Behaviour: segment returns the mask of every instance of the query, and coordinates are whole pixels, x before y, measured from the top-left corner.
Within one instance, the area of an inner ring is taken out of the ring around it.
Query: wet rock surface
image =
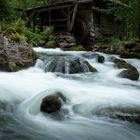
[[[125,61],[121,59],[116,59],[114,60],[115,66],[116,66],[121,69],[126,69],[124,70],[118,74],[118,76],[123,78],[127,78],[131,80],[138,80],[139,78],[139,73],[135,67],[130,64],[129,64]]]
[[[94,59],[95,58],[97,62],[102,63],[106,62],[105,61],[105,60],[104,56],[100,55],[100,54],[92,52],[87,52],[80,55],[83,57],[89,59]]]
[[[54,95],[48,95],[50,96],[45,96],[47,97],[43,98],[40,109],[42,112],[51,113],[60,111],[61,107],[62,107],[62,105],[61,101],[58,96]]]
[[[138,80],[139,79],[139,75],[138,71],[131,69],[127,69],[129,70],[124,70],[117,76],[124,78],[126,78],[132,80]]]
[[[96,112],[93,113],[96,114],[98,116],[105,116],[110,118],[119,120],[123,121],[127,121],[132,123],[136,123],[140,125],[140,109],[136,107],[135,108],[131,107],[119,107],[121,108],[117,107],[107,107],[109,108],[104,108],[99,110]]]
[[[97,70],[93,67],[85,60],[79,57],[73,56],[51,56],[46,59],[44,57],[44,68],[45,72],[58,72],[66,74],[73,74],[80,73],[93,72],[97,72]]]
[[[67,99],[64,97],[62,93],[58,92],[54,93],[56,94],[50,95],[49,95],[43,98],[41,103],[40,110],[41,111],[47,113],[53,113],[60,112],[61,108],[63,104],[64,101],[65,103]]]

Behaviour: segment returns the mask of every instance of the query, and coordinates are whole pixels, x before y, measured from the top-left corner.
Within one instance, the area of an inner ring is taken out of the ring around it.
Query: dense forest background
[[[106,0],[106,2],[111,1],[112,1],[112,4],[108,4],[106,8],[106,11],[113,14],[115,18],[115,20],[118,20],[122,22],[120,23],[123,23],[125,34],[126,36],[130,38],[134,37],[135,38],[139,38],[140,34],[140,0]],[[22,16],[23,16],[23,11],[28,8],[42,5],[47,4],[47,0],[0,0],[0,19],[1,27],[3,24],[7,24],[10,22],[14,22],[12,21],[16,20]],[[26,16],[23,18],[26,19]],[[101,9],[101,10],[105,11],[102,9]]]

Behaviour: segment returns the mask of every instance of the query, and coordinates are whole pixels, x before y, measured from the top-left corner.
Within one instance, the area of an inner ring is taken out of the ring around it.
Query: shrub
[[[46,27],[41,33],[39,29],[36,29],[36,31],[34,31],[30,28],[26,27],[25,21],[24,21],[20,19],[17,20],[9,24],[5,24],[2,28],[2,30],[3,30],[7,31],[11,33],[15,33],[17,35],[12,35],[10,39],[13,40],[17,41],[24,38],[24,40],[25,38],[27,42],[31,44],[38,44],[42,41],[55,41],[56,39],[55,34],[54,36],[54,31],[52,27]]]
[[[34,32],[30,29],[27,29],[23,31],[23,35],[24,35],[27,41],[27,42],[31,43],[35,42],[36,43],[40,42],[43,38],[42,38],[41,34]]]
[[[54,36],[54,31],[53,27],[46,27],[41,33],[43,38],[46,40],[51,41],[55,41],[56,39],[55,34]]]

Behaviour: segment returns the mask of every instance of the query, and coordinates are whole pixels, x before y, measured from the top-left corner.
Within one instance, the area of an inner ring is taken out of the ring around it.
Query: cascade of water
[[[52,50],[42,49],[40,48],[36,51],[47,54],[47,59],[43,56],[39,59],[34,67],[13,73],[4,72],[0,72],[0,140],[37,140],[39,139],[44,140],[48,139],[53,140],[104,140],[140,140],[140,128],[139,124],[140,108],[140,79],[137,81],[132,81],[128,79],[117,77],[118,73],[122,70],[115,67],[113,62],[108,61],[110,55],[102,54],[105,58],[106,61],[102,64],[97,62],[95,57],[89,56],[87,57],[83,56],[83,52],[64,52],[58,49]],[[55,115],[40,113],[40,107],[41,101],[45,96],[54,94],[56,92],[61,92],[66,97],[67,101],[63,106],[59,114]],[[83,73],[72,74],[68,74],[70,70],[69,56],[71,58],[81,58],[80,64],[84,67]],[[55,71],[63,71],[65,74],[52,73],[51,71],[44,73],[44,61],[48,70],[55,57],[60,60],[64,60],[64,63],[58,61],[58,66],[52,65],[52,70],[55,66]],[[87,66],[83,61],[88,61],[90,65],[96,68],[98,72],[96,73],[84,73],[88,71]],[[131,59],[127,59],[127,61],[135,66],[140,73],[140,60]]]

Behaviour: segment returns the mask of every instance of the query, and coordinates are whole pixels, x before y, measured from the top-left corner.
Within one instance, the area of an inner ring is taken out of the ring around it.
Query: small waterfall
[[[44,64],[43,63],[43,68],[45,71],[46,72],[56,72],[60,73],[69,74],[82,73],[93,72],[90,68],[92,67],[87,61],[77,56],[68,56],[70,55],[57,56],[53,55],[55,56],[49,56],[49,57],[47,56],[42,59]]]

